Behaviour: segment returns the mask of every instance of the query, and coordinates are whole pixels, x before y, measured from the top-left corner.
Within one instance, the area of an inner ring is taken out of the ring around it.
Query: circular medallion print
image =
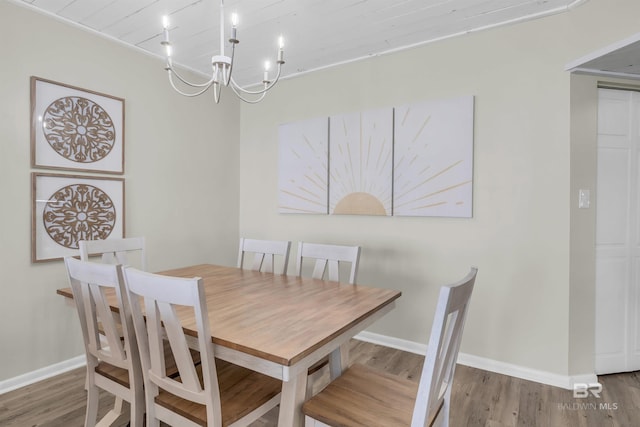
[[[102,240],[107,238],[115,227],[116,212],[113,202],[105,192],[98,188],[87,184],[73,184],[56,191],[50,198],[45,207],[43,214],[44,227],[49,236],[60,245],[72,249],[78,249],[80,240]]]
[[[48,143],[58,154],[71,161],[82,163],[93,163],[106,157],[114,146],[115,140],[115,128],[112,120],[108,113],[99,105],[92,101],[82,97],[72,96],[58,99],[49,105],[43,115],[43,132]]]

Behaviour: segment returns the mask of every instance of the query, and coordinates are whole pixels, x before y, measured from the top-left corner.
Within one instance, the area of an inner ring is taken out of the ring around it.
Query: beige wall
[[[223,104],[216,106],[211,98],[187,99],[172,92],[166,79],[162,61],[2,0],[0,4],[0,38],[4,40],[0,86],[0,190],[2,197],[0,213],[0,289],[0,381],[83,354],[76,312],[54,293],[56,289],[67,285],[62,262],[32,264],[30,260],[30,190],[29,77],[33,75],[125,98],[126,120],[125,138],[126,232],[129,236],[146,235],[149,251],[149,268],[155,270],[200,262],[235,264],[238,230],[239,105],[228,93]]]
[[[242,107],[240,234],[270,238],[358,244],[363,246],[359,282],[396,288],[404,292],[396,310],[370,328],[373,332],[426,344],[438,286],[463,276],[471,264],[480,268],[461,351],[470,355],[560,375],[593,374],[593,268],[592,249],[581,250],[581,244],[592,244],[594,209],[584,213],[574,212],[574,186],[587,185],[594,190],[595,173],[593,153],[571,156],[571,150],[580,144],[570,144],[571,75],[563,70],[566,63],[636,33],[640,4],[634,1],[590,0],[573,11],[529,22],[476,33],[287,80],[262,105]],[[473,219],[277,215],[277,126],[286,122],[460,95],[475,95],[474,215]],[[571,181],[571,160],[587,162]]]

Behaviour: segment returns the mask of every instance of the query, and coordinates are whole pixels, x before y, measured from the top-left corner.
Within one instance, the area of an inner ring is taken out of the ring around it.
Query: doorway
[[[597,184],[596,221],[596,285],[595,370],[597,374],[632,371],[640,369],[640,162],[640,91],[600,88],[598,92]]]

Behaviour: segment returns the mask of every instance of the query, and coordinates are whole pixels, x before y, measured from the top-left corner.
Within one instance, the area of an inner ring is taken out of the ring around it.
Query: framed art
[[[124,217],[124,179],[112,177],[92,177],[73,175],[34,173],[32,175],[32,261],[37,262],[54,260],[78,254],[79,240],[93,240],[124,237],[125,224]]]
[[[124,99],[31,76],[31,161],[32,167],[59,169],[116,174],[124,174]]]

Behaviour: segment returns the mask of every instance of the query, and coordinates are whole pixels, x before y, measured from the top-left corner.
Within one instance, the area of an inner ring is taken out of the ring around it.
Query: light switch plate
[[[579,208],[582,209],[586,209],[590,207],[590,190],[583,189],[579,189]]]

